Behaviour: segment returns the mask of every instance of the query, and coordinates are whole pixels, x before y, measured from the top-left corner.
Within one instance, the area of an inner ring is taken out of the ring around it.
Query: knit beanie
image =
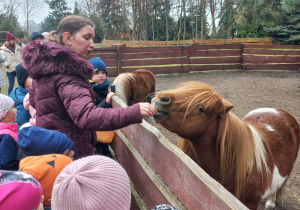
[[[95,155],[86,157],[76,160],[64,168],[58,176],[55,181],[52,193],[51,206],[51,210],[71,210],[75,209],[86,210],[102,209],[109,210],[130,210],[131,194],[129,178],[125,170],[121,166],[121,165],[112,159],[104,156]]]
[[[30,156],[25,158],[21,160],[19,166],[19,170],[27,173],[30,174],[39,181],[42,186],[44,198],[44,203],[42,203],[46,206],[50,206],[51,202],[50,200],[53,186],[55,179],[65,166],[66,166],[73,161],[68,157],[64,155],[58,154],[53,154],[49,155],[35,156]]]
[[[12,171],[0,170],[0,209],[7,210],[20,209],[24,210],[28,210],[37,209],[41,199],[42,193],[42,188],[39,182],[33,177],[29,174],[23,172],[17,171]]]
[[[34,126],[26,127],[20,129],[17,139],[19,145],[23,152],[27,156],[35,156],[49,154],[61,154],[67,149],[72,150],[73,143],[67,136],[67,135],[57,131],[45,129],[40,127]]]
[[[105,65],[103,61],[100,57],[94,57],[88,61],[93,65],[95,72],[97,72],[99,70],[104,70],[107,76],[107,70]]]
[[[16,37],[11,33],[7,32],[6,35],[6,41],[14,40]]]
[[[35,40],[34,39],[39,37],[43,39],[44,39],[44,38],[43,34],[42,34],[38,32],[33,32],[30,37],[31,40]]]
[[[11,108],[14,104],[14,101],[9,97],[0,93],[0,120],[2,119]]]
[[[21,87],[25,88],[25,82],[28,77],[28,73],[26,69],[24,68],[23,68],[22,64],[18,64],[15,69],[16,71],[17,83],[18,81],[19,86],[23,86]]]

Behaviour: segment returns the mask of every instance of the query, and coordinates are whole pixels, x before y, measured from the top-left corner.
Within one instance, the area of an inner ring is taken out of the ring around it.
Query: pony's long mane
[[[115,86],[116,84],[116,95],[128,105],[128,101],[126,100],[130,97],[129,96],[131,85],[131,81],[134,81],[135,79],[132,73],[123,73],[116,77],[113,83]]]
[[[243,191],[248,177],[252,171],[255,164],[257,170],[261,175],[264,170],[268,174],[267,160],[266,157],[266,151],[264,145],[264,140],[261,136],[252,126],[245,123],[232,113],[228,112],[224,117],[219,119],[218,140],[220,150],[221,166],[221,177],[224,178],[225,173],[228,173],[229,169],[234,170],[235,180],[235,194],[238,199]]]
[[[251,173],[254,165],[256,165],[258,173],[262,173],[264,169],[268,173],[266,155],[266,151],[264,145],[264,140],[256,130],[251,126],[245,123],[232,113],[230,112],[219,117],[217,136],[218,148],[220,156],[220,168],[221,178],[224,182],[225,175],[229,172],[233,172],[235,177],[235,195],[239,198],[245,186],[248,175]],[[186,83],[182,83],[177,89],[167,91],[178,96],[174,102],[179,105],[178,109],[186,109],[185,118],[190,111],[199,105],[203,106],[206,112],[212,111],[222,103],[223,98],[208,85],[204,83],[196,82],[190,82]]]

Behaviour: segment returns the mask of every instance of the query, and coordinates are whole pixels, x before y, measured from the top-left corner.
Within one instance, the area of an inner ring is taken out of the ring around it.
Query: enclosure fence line
[[[300,45],[283,45],[261,44],[255,44],[235,43],[233,44],[202,45],[176,46],[154,47],[131,48],[121,45],[105,48],[97,48],[93,50],[91,57],[101,57],[105,63],[108,69],[108,76],[116,76],[121,73],[127,72],[131,72],[137,69],[147,69],[151,71],[155,74],[162,74],[185,73],[195,71],[230,70],[287,70],[300,71]]]

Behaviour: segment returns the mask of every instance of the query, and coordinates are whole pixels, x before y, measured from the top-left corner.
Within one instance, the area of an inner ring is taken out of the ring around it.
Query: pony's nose
[[[166,105],[170,104],[171,103],[171,99],[168,97],[164,97],[160,98],[160,100],[161,104]]]

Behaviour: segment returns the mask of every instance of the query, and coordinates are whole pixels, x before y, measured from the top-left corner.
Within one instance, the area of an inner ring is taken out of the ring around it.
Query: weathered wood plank
[[[241,65],[240,64],[230,65],[226,65],[222,64],[224,65],[194,65],[189,67],[190,71],[202,71],[219,70],[239,70],[241,69]]]
[[[272,45],[274,44],[270,45],[266,45],[250,44],[244,44],[244,48],[246,49],[249,48],[260,49],[258,48],[266,49],[270,49],[268,48],[275,49],[299,49],[300,51],[300,46],[298,45]]]
[[[127,59],[136,59],[153,58],[168,58],[177,57],[181,57],[182,53],[181,51],[153,51],[155,52],[150,51],[145,53],[139,52],[134,54],[132,53],[128,54],[124,53],[122,57],[122,59],[126,60]]]
[[[111,146],[117,157],[120,163],[125,169],[132,182],[133,182],[136,189],[149,209],[159,204],[170,204],[180,209],[185,209],[185,208],[176,197],[158,176],[154,172],[151,168],[128,139],[123,135],[121,131],[117,131],[114,139]]]
[[[143,66],[164,65],[169,65],[180,64],[182,63],[182,59],[180,56],[179,58],[161,59],[156,59],[134,60],[122,60],[122,64],[124,67],[135,66]]]
[[[300,63],[300,56],[291,56],[287,55],[277,56],[264,56],[248,55],[244,55],[243,58],[243,63],[246,64],[252,63],[257,64],[266,64],[275,63],[279,64],[288,63]]]
[[[190,64],[235,64],[240,63],[240,57],[217,57],[213,58],[190,58]]]
[[[180,52],[182,51],[182,47],[178,47],[176,46],[174,47],[151,47],[135,48],[129,48],[125,47],[123,50],[123,52],[124,54],[129,53],[133,53],[150,52],[166,52],[170,51],[168,52],[180,51]]]
[[[190,57],[210,57],[227,56],[240,56],[241,50],[239,49],[234,49],[232,50],[209,50],[195,51],[191,51],[190,53]]]
[[[244,64],[243,66],[243,70],[293,70],[298,71],[300,68],[300,64],[257,64],[259,65],[251,64]]]
[[[296,51],[294,50],[275,50],[268,48],[270,49],[244,49],[244,54],[248,54],[265,55],[300,55],[300,50]]]

